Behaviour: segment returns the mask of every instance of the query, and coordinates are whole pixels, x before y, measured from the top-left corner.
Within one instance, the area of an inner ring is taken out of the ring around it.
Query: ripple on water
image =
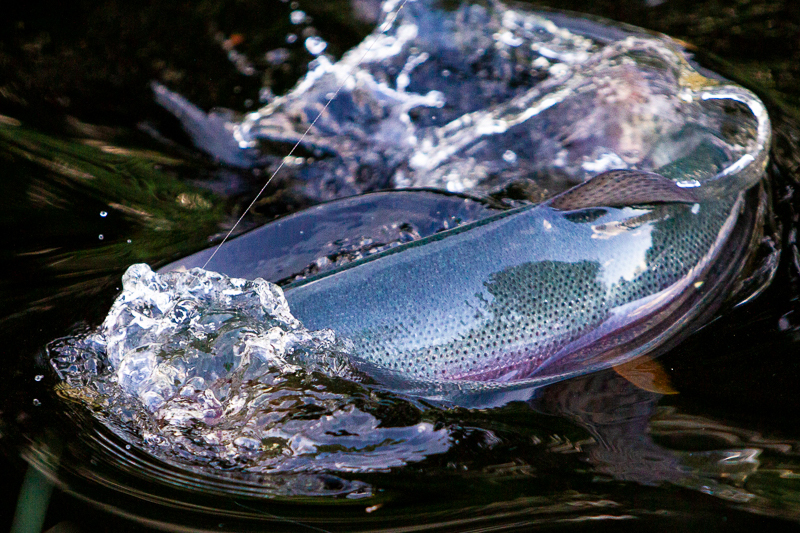
[[[143,265],[134,265],[125,277],[124,289],[103,325],[50,343],[48,355],[62,382],[56,388],[74,425],[79,445],[62,470],[103,487],[112,487],[152,503],[157,498],[180,500],[158,484],[211,495],[367,497],[376,494],[367,476],[403,466],[406,474],[427,457],[430,475],[423,484],[415,477],[412,492],[437,504],[449,498],[448,490],[457,484],[470,510],[448,502],[434,518],[471,526],[497,512],[532,523],[542,517],[592,520],[630,518],[586,481],[599,472],[652,473],[652,459],[631,467],[630,443],[648,433],[621,422],[620,454],[602,454],[608,433],[592,438],[583,430],[538,422],[525,406],[524,423],[514,409],[448,414],[375,390],[347,361],[348,346],[328,331],[308,331],[291,316],[279,289],[265,282],[239,280],[200,270],[158,275]],[[324,103],[350,72],[356,73],[306,139],[305,156],[292,166],[317,200],[360,191],[368,186],[424,186],[482,193],[498,191],[527,175],[551,179],[537,193],[540,198],[608,167],[658,168],[701,145],[709,130],[742,118],[738,109],[720,109],[692,97],[685,56],[671,40],[582,20],[571,32],[568,18],[511,10],[501,4],[462,6],[445,13],[424,2],[409,3],[398,24],[372,36],[336,64],[326,58],[324,40],[303,41],[318,58],[296,89],[233,127],[239,137],[232,154],[203,145],[227,163],[253,165],[244,147],[296,142]],[[32,447],[26,460],[44,469],[59,462],[53,451]],[[746,442],[735,470],[748,475],[758,457]],[[164,90],[156,96],[178,108],[188,106]],[[578,460],[553,469],[553,453]],[[281,48],[266,59],[279,65],[287,59]],[[644,489],[635,485],[631,505],[639,506]],[[736,156],[740,138],[720,146]],[[202,511],[217,510],[228,504],[221,497]],[[641,421],[649,419],[650,399],[643,403]],[[709,453],[706,463],[720,463],[719,453]],[[619,456],[625,469],[607,467]],[[552,410],[571,414],[562,401]],[[596,39],[578,30],[581,26],[602,37]],[[198,138],[214,138],[202,127]]]

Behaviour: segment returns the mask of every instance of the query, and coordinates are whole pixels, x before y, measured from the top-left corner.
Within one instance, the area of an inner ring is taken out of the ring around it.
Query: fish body
[[[383,251],[285,286],[285,295],[293,315],[311,330],[329,329],[346,342],[353,365],[391,389],[472,405],[490,405],[496,400],[462,400],[460,394],[480,395],[487,390],[522,390],[626,362],[638,356],[658,354],[696,328],[718,308],[742,272],[759,233],[764,197],[760,184],[764,177],[771,134],[767,112],[755,96],[740,87],[710,83],[684,97],[704,101],[710,122],[726,126],[719,132],[693,124],[684,136],[671,141],[670,158],[654,173],[635,170],[615,170],[602,173],[542,203],[523,206]],[[235,266],[242,259],[234,243],[222,248],[216,261]],[[246,264],[260,264],[258,257],[270,258],[273,251],[260,246]],[[292,223],[301,227],[307,217],[298,213]]]
[[[754,230],[756,195],[737,190],[710,198],[697,198],[668,178],[634,171],[616,171],[618,197],[639,198],[627,207],[608,194],[609,175],[602,175],[543,204],[527,206],[417,241],[286,288],[285,294],[293,314],[311,329],[329,328],[352,342],[351,352],[355,365],[381,381],[413,387],[452,385],[483,388],[517,384],[540,384],[606,367],[656,349],[718,303],[719,297],[740,271]],[[649,185],[635,187],[647,180],[658,182],[654,193]]]

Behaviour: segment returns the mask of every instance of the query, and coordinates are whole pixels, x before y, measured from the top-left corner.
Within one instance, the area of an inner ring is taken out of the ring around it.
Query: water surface
[[[84,60],[73,59],[82,45],[55,7],[45,16],[15,13],[26,24],[6,27],[7,63],[19,67],[2,94],[2,114],[23,123],[3,123],[2,149],[9,187],[4,208],[4,260],[12,274],[3,281],[3,333],[10,376],[2,390],[2,442],[16,491],[27,471],[29,485],[47,487],[28,465],[57,473],[60,481],[45,517],[45,528],[64,523],[95,531],[98,513],[109,528],[137,529],[135,521],[220,529],[354,530],[436,524],[443,530],[525,529],[533,525],[576,528],[705,527],[740,529],[798,519],[796,388],[797,315],[791,189],[797,166],[793,71],[783,65],[796,50],[786,45],[792,9],[773,2],[723,11],[711,3],[684,5],[668,2],[653,7],[594,4],[570,6],[670,33],[700,45],[705,65],[750,86],[768,102],[776,129],[774,206],[784,227],[785,249],[776,279],[766,293],[723,315],[661,358],[678,394],[667,396],[643,391],[607,371],[551,385],[530,402],[513,402],[494,410],[438,409],[413,399],[376,394],[352,384],[321,382],[328,397],[317,400],[334,412],[347,397],[350,418],[344,425],[333,419],[307,430],[315,446],[342,446],[354,428],[382,428],[383,440],[371,443],[351,439],[353,447],[364,446],[363,463],[298,468],[243,478],[235,464],[213,457],[221,476],[210,476],[204,457],[154,458],[145,445],[126,447],[141,436],[114,434],[83,407],[92,398],[68,398],[47,364],[45,346],[55,338],[101,323],[119,289],[122,272],[132,263],[145,261],[157,266],[201,248],[230,224],[263,181],[263,173],[222,167],[196,151],[174,121],[153,103],[148,81],[158,79],[202,106],[223,105],[243,112],[256,106],[262,79],[269,78],[276,93],[285,91],[311,58],[307,46],[285,42],[311,28],[322,36],[336,56],[362,40],[374,18],[374,6],[358,4],[355,19],[349,7],[326,2],[326,7],[280,5],[270,14],[255,6],[215,5],[184,18],[147,9],[134,20],[111,4],[72,14],[91,23]],[[245,228],[316,201],[289,178],[266,196],[246,223]],[[280,402],[320,377],[300,375],[274,389]],[[154,46],[131,55],[125,40],[140,31],[153,37]],[[403,462],[382,462],[371,451],[391,448],[405,445]],[[168,44],[179,39],[200,44],[189,54]],[[293,25],[291,11],[304,10],[314,21]],[[304,411],[288,405],[286,412],[303,422]],[[150,136],[153,130],[176,143],[166,145]],[[284,62],[265,53],[285,48]],[[16,502],[5,502],[9,517]],[[324,450],[333,459],[340,448]],[[198,67],[195,55],[208,56]],[[706,49],[725,59],[708,58]],[[424,437],[414,442],[411,429]]]

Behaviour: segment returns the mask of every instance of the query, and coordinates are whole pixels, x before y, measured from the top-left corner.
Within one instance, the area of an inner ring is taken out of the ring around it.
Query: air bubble
[[[44,377],[43,375],[39,374],[40,375],[36,375],[34,379],[36,380],[34,381],[40,382]]]
[[[109,214],[106,211],[100,211],[100,217],[104,218]]]

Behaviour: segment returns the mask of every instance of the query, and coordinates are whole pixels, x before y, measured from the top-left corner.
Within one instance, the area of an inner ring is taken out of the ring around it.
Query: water
[[[450,433],[427,422],[395,427],[380,427],[379,408],[366,389],[355,395],[352,389],[362,379],[349,363],[346,345],[335,338],[333,330],[308,331],[292,315],[280,288],[259,279],[253,282],[197,269],[184,273],[156,274],[140,263],[126,270],[122,292],[97,333],[57,341],[48,348],[60,380],[59,395],[80,401],[90,397],[92,407],[112,431],[128,427],[136,436],[134,443],[182,466],[212,465],[211,474],[225,469],[241,473],[279,473],[384,471],[446,451],[450,445]],[[357,491],[365,490],[363,484],[355,484]]]
[[[7,228],[26,227],[25,233],[9,230],[6,263],[16,272],[12,283],[3,283],[3,331],[10,362],[9,385],[3,387],[2,444],[11,467],[21,482],[26,463],[58,476],[58,487],[48,504],[46,479],[27,469],[30,509],[40,497],[45,526],[103,524],[119,530],[137,520],[225,530],[318,528],[325,530],[375,529],[425,523],[444,529],[559,527],[604,529],[700,527],[739,529],[797,521],[797,395],[794,387],[797,318],[795,313],[796,273],[792,260],[792,204],[787,198],[796,165],[791,108],[770,107],[776,128],[774,208],[788,231],[784,259],[770,290],[746,305],[732,310],[660,358],[678,395],[665,395],[640,390],[609,371],[553,384],[528,402],[514,402],[493,410],[440,409],[415,399],[373,390],[333,358],[315,373],[301,347],[308,334],[288,319],[272,327],[237,322],[226,314],[202,327],[252,336],[252,357],[262,357],[254,389],[238,389],[243,377],[219,381],[220,368],[191,366],[212,384],[213,398],[187,389],[169,411],[161,404],[170,381],[129,380],[112,402],[55,375],[47,361],[46,345],[68,333],[91,332],[104,321],[128,265],[143,261],[158,265],[201,248],[231,220],[263,179],[263,173],[215,168],[179,145],[169,148],[129,129],[131,124],[181,140],[179,130],[151,104],[120,110],[93,126],[102,112],[119,104],[121,92],[90,100],[91,84],[77,84],[67,120],[46,105],[23,107],[5,97],[3,114],[23,118],[23,125],[5,130],[1,141],[8,165]],[[285,46],[287,31],[309,38],[290,19],[290,10],[302,9],[335,54],[361,41],[367,27],[341,38],[324,26],[325,17],[311,6],[286,6],[269,47],[254,45],[260,54]],[[373,232],[385,241],[344,243],[345,261],[442,228],[430,214],[409,219],[409,225]],[[247,219],[248,228],[276,213],[291,211],[319,199],[318,188],[304,196],[298,183],[286,178]],[[259,91],[258,79],[248,90],[241,57],[221,54],[234,76],[221,78],[216,90],[228,95],[213,102],[244,110]],[[262,394],[272,408],[235,413],[253,423],[218,425],[220,409],[235,409],[235,389]],[[542,191],[499,181],[487,189],[505,205],[541,196]],[[231,8],[215,22],[230,46],[245,20]],[[464,215],[462,203],[443,198],[431,200],[439,212],[479,217],[482,207]],[[528,154],[515,147],[516,160],[501,145],[495,154],[506,165],[518,164]],[[783,78],[774,73],[773,96],[792,102]],[[701,42],[707,49],[730,52],[734,38]],[[36,43],[45,41],[40,32],[16,29],[10,35]],[[658,15],[640,5],[629,13],[638,22]],[[256,440],[274,454],[247,454],[245,450]],[[239,51],[266,75],[269,68],[246,50]],[[765,253],[764,274],[771,273],[776,256]],[[195,333],[170,335],[176,343],[187,342]],[[307,261],[298,259],[300,275],[312,274]],[[147,11],[139,18],[152,29],[155,18]],[[82,370],[105,371],[86,358]],[[173,88],[200,104],[179,82]],[[51,31],[51,40],[69,43],[69,38]],[[289,55],[306,53],[303,39]],[[127,519],[97,515],[116,510]],[[50,57],[44,43],[39,68]],[[298,350],[274,349],[294,343]],[[100,512],[83,501],[104,505]],[[736,13],[747,23],[747,9]],[[206,191],[192,187],[201,179]]]

